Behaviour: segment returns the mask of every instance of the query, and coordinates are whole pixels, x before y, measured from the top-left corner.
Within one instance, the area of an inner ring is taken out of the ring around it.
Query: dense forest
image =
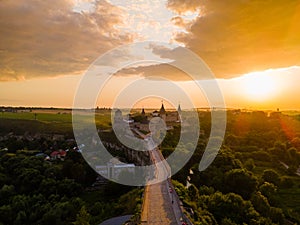
[[[210,113],[200,112],[200,118],[202,131],[197,148],[193,156],[181,171],[172,177],[174,184],[187,212],[195,224],[291,224],[300,224],[300,175],[299,171],[300,161],[300,126],[299,117],[283,115],[279,112],[268,114],[264,112],[251,112],[229,111],[225,138],[222,147],[213,163],[204,171],[198,172],[198,166],[204,151],[209,134],[210,125],[209,121]],[[175,146],[170,136],[179,137],[180,128],[176,127],[163,144],[162,149],[165,156],[171,153],[170,147]]]
[[[47,121],[43,120],[27,118],[0,118],[0,224],[6,225],[13,224],[75,224],[79,225],[86,224],[99,224],[103,221],[115,216],[133,214],[139,214],[143,189],[120,185],[102,178],[87,164],[77,147],[72,132],[71,120],[65,115],[50,114],[48,115],[38,115],[39,118],[48,117]],[[114,134],[106,135],[107,141],[114,140]],[[9,113],[7,117],[26,116],[19,113],[14,115]],[[122,152],[117,152],[111,148],[111,152],[123,157]],[[52,153],[65,152],[66,154],[59,157]],[[50,122],[54,119],[60,121]]]
[[[237,110],[227,112],[227,127],[223,144],[217,156],[213,162],[206,170],[199,172],[198,167],[206,146],[210,133],[211,126],[210,122],[211,112],[199,111],[200,127],[200,134],[197,147],[193,155],[186,165],[172,177],[173,183],[185,209],[186,213],[195,224],[218,224],[222,225],[239,224],[300,224],[300,125],[299,116],[286,115],[279,112],[268,113],[264,112],[242,112]],[[100,186],[95,186],[100,177],[88,165],[82,157],[72,134],[71,122],[64,119],[52,123],[48,121],[39,120],[42,116],[38,115],[38,119],[26,119],[0,118],[0,224],[99,224],[106,219],[119,215],[134,214],[138,216],[141,207],[143,189],[119,185],[105,180]],[[173,123],[161,145],[162,154],[166,157],[174,151],[179,139],[181,129],[179,123]],[[102,135],[105,141],[120,144],[113,133],[105,131]],[[51,153],[61,150],[68,152],[63,159],[52,158]],[[126,154],[110,149],[112,154],[126,161]],[[101,122],[106,125],[103,129],[108,129],[109,122]],[[45,155],[51,157],[45,161]],[[56,115],[57,118],[64,115]]]
[[[49,162],[45,162],[42,157],[30,156],[30,151],[23,151],[15,153],[7,153],[2,151],[0,158],[0,220],[0,224],[74,224],[81,224],[79,221],[83,220],[92,224],[98,224],[104,220],[117,215],[130,214],[134,213],[141,197],[141,190],[132,188],[127,186],[122,186],[112,182],[107,183],[98,188],[91,189],[93,183],[96,179],[97,175],[85,162],[79,153],[75,152],[69,153],[64,161]]]

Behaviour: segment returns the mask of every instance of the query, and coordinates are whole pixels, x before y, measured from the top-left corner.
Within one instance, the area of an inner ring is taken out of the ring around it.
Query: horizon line
[[[118,107],[114,108],[108,107],[98,107],[98,106],[94,108],[82,108],[62,107],[57,107],[37,106],[2,106],[4,105],[0,106],[0,109],[7,109],[12,108],[10,109],[24,110],[28,109],[35,110],[118,110],[116,109],[125,110],[143,110],[141,109],[150,110],[156,110],[160,108],[149,107],[138,107],[134,108]],[[186,108],[182,107],[183,110],[188,110],[192,109],[201,110],[224,110],[228,111],[232,110],[251,111],[276,111],[280,112],[289,111],[300,111],[300,109],[287,109],[279,110],[278,108],[274,109],[267,108],[265,109],[249,107],[250,108],[242,107],[204,107]],[[164,109],[176,111],[178,109],[166,107]]]

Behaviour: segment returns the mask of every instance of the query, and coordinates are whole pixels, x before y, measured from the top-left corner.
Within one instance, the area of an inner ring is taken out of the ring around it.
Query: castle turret
[[[141,114],[143,116],[145,116],[145,111],[143,107]]]
[[[180,104],[178,105],[177,114],[177,121],[181,121],[181,114],[182,112]]]
[[[181,107],[179,103],[177,111],[180,115],[181,114],[181,110],[182,112]]]
[[[120,109],[117,109],[115,112],[114,121],[115,123],[119,123],[123,121],[123,117],[122,112]]]
[[[163,103],[162,104],[162,105],[160,109],[160,115],[165,114],[166,113]]]
[[[166,121],[166,111],[164,107],[163,102],[159,112],[161,118],[165,121]]]

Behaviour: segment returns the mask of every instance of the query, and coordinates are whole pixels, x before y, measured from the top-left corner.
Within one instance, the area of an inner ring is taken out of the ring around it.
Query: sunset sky
[[[140,63],[119,69],[101,91],[97,105],[111,107],[122,90],[132,83],[142,79],[151,88],[165,80],[172,81],[190,97],[196,107],[207,107],[204,93],[181,71],[171,66],[179,60],[192,68],[196,67],[193,61],[182,59],[181,47],[187,48],[203,60],[217,79],[227,107],[231,108],[266,109],[300,109],[300,22],[300,1],[267,0],[263,1],[237,0],[238,1],[208,0],[93,0],[43,0],[0,0],[0,106],[16,106],[71,107],[80,81],[91,64],[105,53],[117,47],[143,41],[151,41],[159,43],[170,43],[173,48],[164,48],[161,44],[149,45],[149,51],[155,62],[144,64],[139,51],[112,57],[109,62],[102,62],[104,66],[113,65],[117,68],[119,58],[125,58]],[[145,101],[132,102],[130,96],[122,101],[122,107],[134,106],[139,107],[159,107],[161,99],[169,100],[157,94],[156,98],[148,100],[144,95],[139,98]],[[186,100],[174,92],[174,98],[184,106]],[[203,75],[199,82],[209,86],[211,81]],[[143,91],[138,90],[132,92],[132,97]],[[165,88],[165,92],[173,90]]]

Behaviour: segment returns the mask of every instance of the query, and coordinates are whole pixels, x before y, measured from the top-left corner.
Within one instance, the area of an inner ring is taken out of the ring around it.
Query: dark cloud
[[[74,74],[79,73],[84,70],[100,55],[110,49],[122,44],[130,42],[132,38],[129,34],[121,33],[114,26],[122,23],[121,13],[120,9],[103,0],[96,1],[94,11],[78,13],[73,11],[74,1],[66,0],[53,0],[49,1],[37,0],[19,0],[17,1],[0,1],[0,31],[1,35],[0,44],[0,80],[16,80],[42,76],[54,76],[66,74]]]
[[[176,40],[183,43],[190,49],[203,59],[217,76],[226,78],[239,75],[244,73],[272,68],[286,67],[294,65],[300,65],[300,1],[286,1],[280,0],[276,1],[270,0],[260,1],[256,0],[254,1],[242,0],[238,1],[208,0],[169,0],[168,7],[177,12],[181,13],[185,11],[194,11],[199,10],[200,14],[193,24],[187,27],[187,33],[180,33],[176,35]]]
[[[175,67],[170,64],[162,63],[164,64],[159,64],[147,66],[141,66],[135,67],[125,68],[121,70],[116,73],[116,76],[127,76],[138,75],[150,80],[164,80],[166,79],[175,81],[186,80],[191,80],[191,78],[185,73],[181,70],[176,67]]]
[[[117,72],[116,75],[123,76],[128,76],[137,74],[144,77],[148,79],[167,79],[177,81],[189,80],[200,79],[211,79],[212,75],[206,64],[199,57],[189,50],[182,47],[170,48],[166,46],[162,45],[150,44],[149,49],[153,55],[159,56],[161,62],[157,61],[149,65],[144,65],[140,66],[136,65],[132,67],[122,69]],[[142,61],[143,65],[145,63]]]

